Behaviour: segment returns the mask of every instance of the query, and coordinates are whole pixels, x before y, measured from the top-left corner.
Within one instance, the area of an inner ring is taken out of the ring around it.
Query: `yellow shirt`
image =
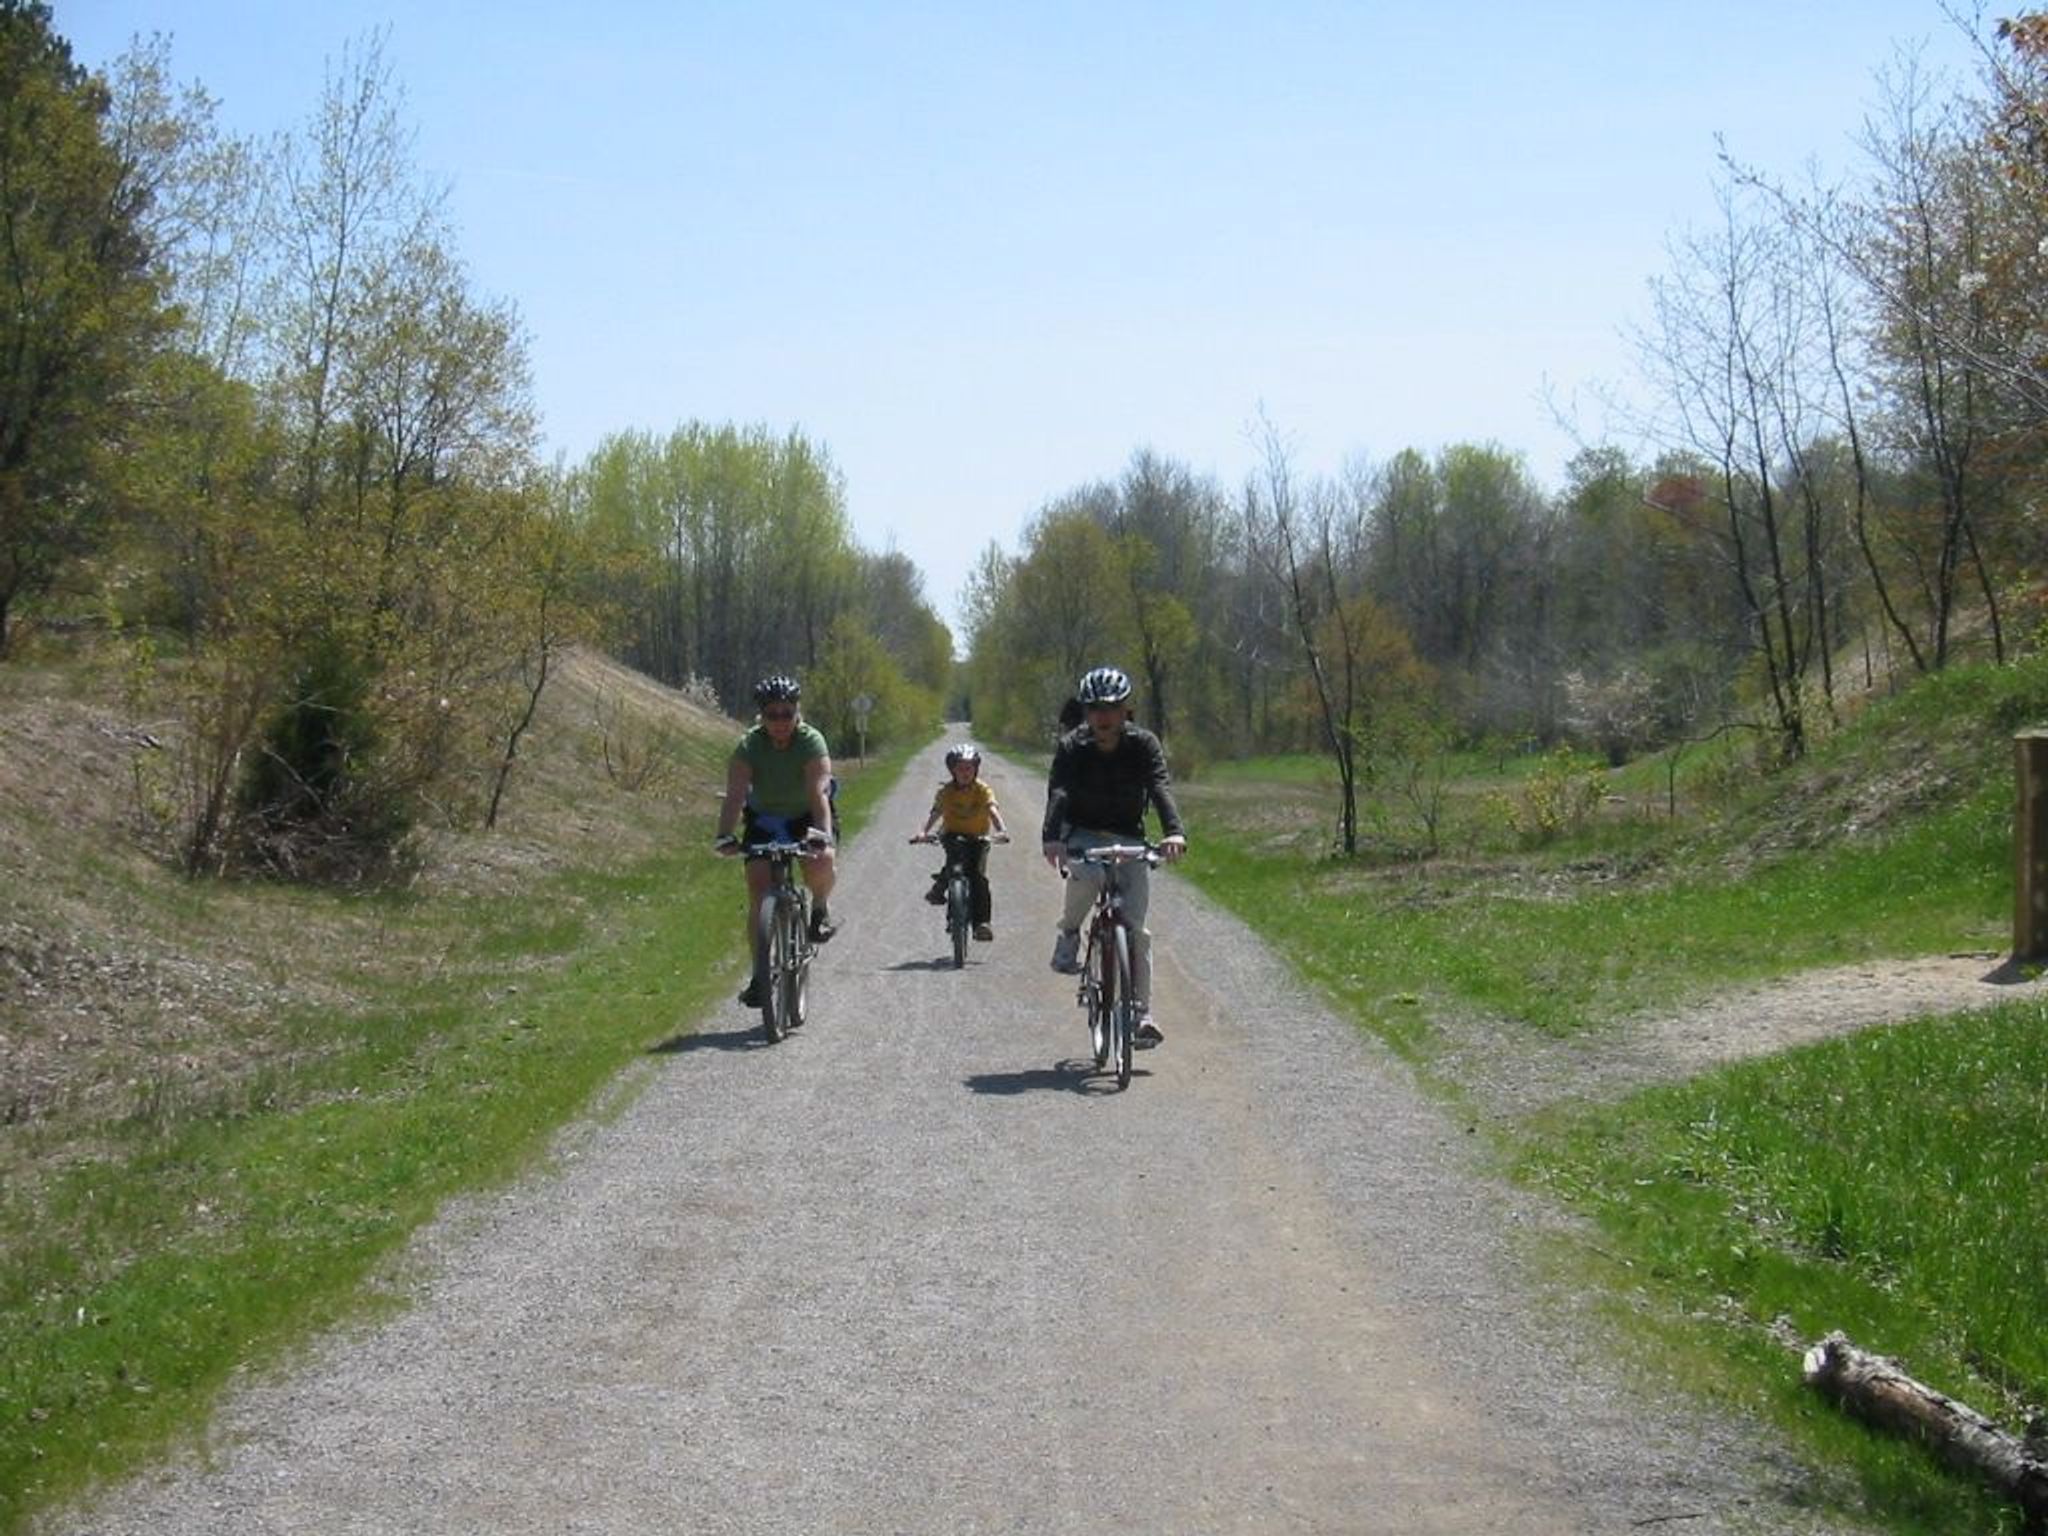
[[[952,782],[942,785],[935,795],[934,810],[940,814],[942,833],[973,836],[989,835],[992,826],[990,811],[995,805],[994,795],[989,786],[978,778],[964,786]]]

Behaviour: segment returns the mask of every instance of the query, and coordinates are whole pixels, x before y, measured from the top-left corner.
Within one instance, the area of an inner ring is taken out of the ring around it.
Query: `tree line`
[[[1259,468],[1240,485],[1224,487],[1146,449],[1121,474],[1045,502],[1014,553],[987,548],[968,591],[969,682],[976,719],[1008,739],[1041,741],[1083,665],[1120,658],[1140,680],[1145,707],[1182,757],[1312,749],[1330,754],[1341,785],[1338,841],[1356,850],[1361,802],[1404,805],[1409,836],[1434,841],[1433,760],[1454,743],[1570,744],[1616,761],[1739,724],[1754,731],[1765,766],[1799,757],[1864,692],[1971,655],[2003,660],[2032,639],[2044,611],[2041,455],[2048,405],[2048,17],[2024,14],[1980,40],[1978,78],[1945,96],[1907,60],[1881,80],[1886,109],[1865,126],[1858,171],[1841,184],[1786,187],[1723,156],[1718,223],[1675,240],[1637,339],[1649,404],[1636,422],[1647,451],[1585,447],[1555,493],[1533,484],[1520,455],[1493,443],[1464,443],[1305,477],[1277,426],[1258,422]]]
[[[858,548],[828,453],[798,435],[689,424],[665,439],[622,433],[575,468],[540,463],[526,341],[515,307],[476,290],[437,196],[414,163],[403,95],[374,34],[344,49],[303,125],[267,139],[229,136],[203,88],[173,84],[166,41],[140,40],[102,76],[79,66],[41,0],[0,0],[0,452],[0,659],[15,653],[23,625],[110,625],[125,638],[138,708],[170,746],[142,780],[144,810],[188,871],[265,870],[293,877],[354,878],[388,869],[423,822],[494,822],[515,774],[518,745],[565,644],[606,644],[707,703],[745,700],[747,682],[769,669],[803,672],[821,717],[843,716],[865,694],[876,740],[935,720],[952,648],[908,560]]]
[[[299,129],[260,141],[226,135],[204,90],[172,84],[166,44],[142,41],[102,77],[79,67],[40,0],[0,0],[0,653],[23,626],[92,620],[127,636],[135,685],[175,743],[146,787],[152,811],[187,869],[358,874],[398,854],[422,820],[495,820],[550,670],[566,644],[597,643],[705,702],[739,704],[762,671],[798,671],[810,711],[844,747],[862,699],[871,742],[926,730],[950,704],[993,740],[1041,744],[1080,671],[1111,659],[1135,673],[1145,713],[1190,768],[1206,756],[1314,749],[1337,765],[1342,847],[1396,804],[1431,845],[1443,753],[1453,743],[1573,743],[1617,760],[1741,723],[1773,763],[1795,758],[1870,686],[2030,644],[2042,609],[2038,453],[2048,387],[2048,20],[2026,13],[1982,38],[1978,78],[1950,94],[1901,64],[1851,180],[1792,188],[1724,158],[1719,222],[1675,241],[1638,338],[1648,400],[1637,451],[1589,445],[1549,491],[1509,447],[1473,442],[1305,475],[1278,426],[1261,422],[1258,471],[1228,487],[1144,448],[1117,474],[1044,501],[1015,550],[985,549],[964,593],[965,664],[907,557],[860,548],[828,450],[799,433],[711,422],[615,433],[576,466],[540,464],[525,340],[515,308],[478,292],[412,155],[401,93],[374,35],[344,51]]]

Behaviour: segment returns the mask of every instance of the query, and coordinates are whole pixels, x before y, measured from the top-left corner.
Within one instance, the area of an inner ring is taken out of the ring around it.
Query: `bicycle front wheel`
[[[1133,1034],[1135,1017],[1131,985],[1130,935],[1128,929],[1118,923],[1112,930],[1109,963],[1114,969],[1114,992],[1110,1008],[1110,1055],[1118,1090],[1128,1088],[1132,1071]]]
[[[1086,1011],[1094,1063],[1097,1070],[1102,1070],[1108,1062],[1110,1050],[1109,999],[1104,990],[1105,971],[1100,962],[1102,947],[1097,941],[1098,931],[1091,930],[1082,961],[1078,999]]]
[[[760,1001],[763,1037],[771,1044],[783,1040],[790,1026],[783,991],[783,979],[786,962],[784,927],[781,921],[783,902],[778,892],[771,891],[760,900],[756,916],[756,976]]]
[[[954,968],[963,968],[968,952],[971,921],[971,899],[967,882],[959,877],[948,882],[947,922]]]
[[[778,941],[778,991],[785,1031],[803,1026],[806,1018],[808,973],[811,951],[807,930],[807,903],[800,899],[790,899],[783,902]]]

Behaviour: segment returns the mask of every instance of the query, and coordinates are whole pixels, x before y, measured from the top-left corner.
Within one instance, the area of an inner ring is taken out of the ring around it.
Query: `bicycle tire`
[[[962,876],[949,880],[947,891],[947,927],[950,940],[953,964],[956,969],[963,968],[968,954],[971,919],[971,898],[967,881]]]
[[[1121,923],[1114,925],[1109,964],[1114,968],[1115,993],[1110,1006],[1111,1056],[1118,1090],[1128,1088],[1132,1072],[1133,1033],[1134,1023],[1131,978],[1130,934]]]
[[[779,1043],[787,1035],[788,1024],[781,993],[782,977],[780,949],[783,931],[780,921],[782,901],[779,891],[771,890],[762,897],[757,909],[756,928],[758,962],[757,977],[759,988],[762,1034],[769,1044]]]
[[[808,934],[808,901],[798,898],[784,901],[781,921],[780,972],[779,980],[785,1033],[802,1026],[806,1021],[809,964],[812,952]]]
[[[1109,976],[1101,958],[1105,953],[1105,946],[1100,942],[1101,930],[1098,923],[1091,931],[1082,971],[1082,991],[1084,1004],[1087,1009],[1094,1063],[1097,1071],[1105,1069],[1110,1059],[1111,1040],[1109,1015],[1110,995],[1104,988]]]

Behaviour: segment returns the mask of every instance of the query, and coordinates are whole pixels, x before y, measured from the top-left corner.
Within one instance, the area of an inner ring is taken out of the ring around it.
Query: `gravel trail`
[[[1034,770],[988,765],[1019,842],[993,850],[997,939],[952,971],[939,915],[920,900],[935,851],[906,845],[941,774],[935,747],[843,858],[840,936],[820,958],[809,1026],[770,1048],[735,1004],[697,1021],[649,1020],[650,1066],[629,1105],[565,1134],[547,1171],[446,1214],[407,1258],[405,1309],[321,1339],[294,1368],[240,1384],[198,1449],[39,1527],[64,1536],[187,1533],[1413,1532],[1418,1533],[1790,1532],[1830,1529],[1798,1511],[1791,1474],[1745,1433],[1631,1386],[1575,1324],[1573,1303],[1530,1290],[1518,1237],[1550,1219],[1489,1178],[1476,1142],[1417,1095],[1401,1065],[1312,1002],[1247,931],[1168,876],[1156,883],[1157,1008],[1170,1036],[1120,1096],[1093,1076],[1071,983],[1045,966],[1059,888],[1034,847],[1043,790]]]

